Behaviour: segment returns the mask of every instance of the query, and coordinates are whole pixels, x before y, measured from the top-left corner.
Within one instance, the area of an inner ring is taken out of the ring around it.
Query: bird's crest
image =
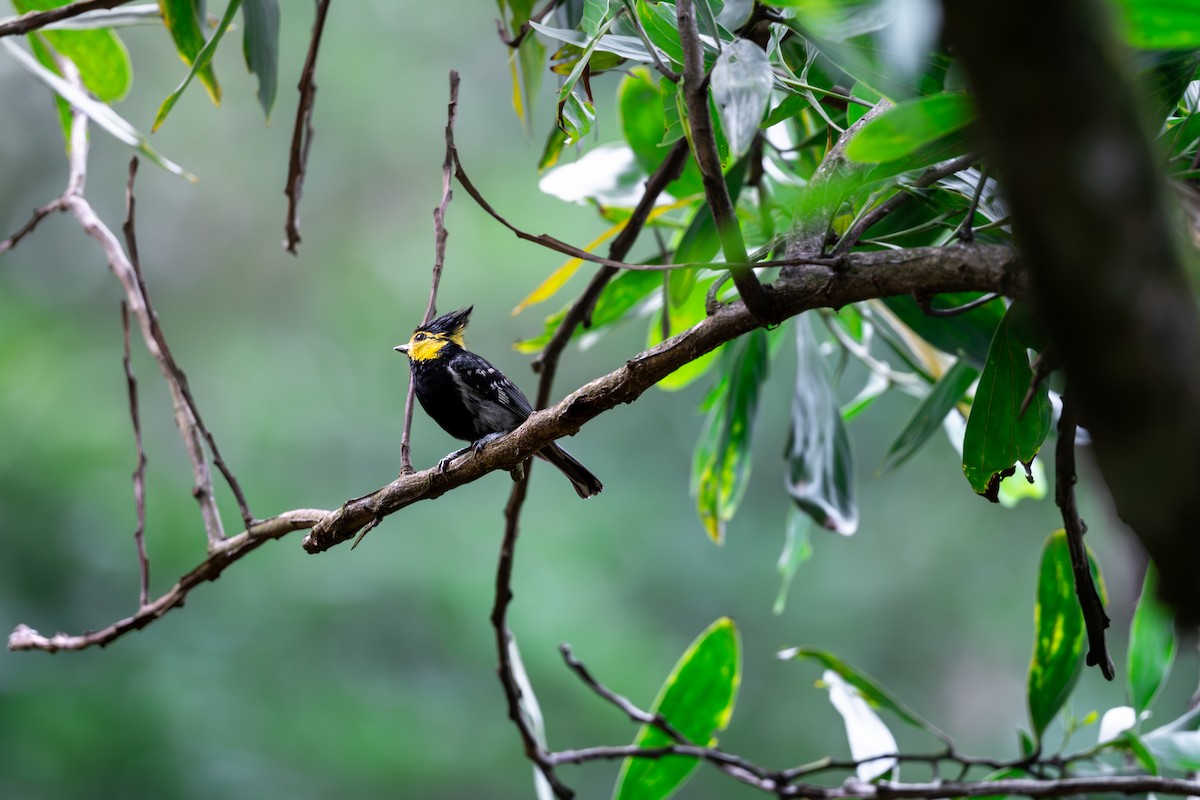
[[[423,332],[452,341],[460,346],[465,346],[463,335],[468,324],[470,316],[473,310],[473,305],[443,315],[417,328],[416,332]]]

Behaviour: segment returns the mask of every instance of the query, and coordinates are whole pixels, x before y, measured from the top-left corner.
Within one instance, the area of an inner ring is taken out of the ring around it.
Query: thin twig
[[[659,713],[653,713],[642,710],[626,698],[613,691],[596,680],[586,666],[574,654],[570,645],[564,643],[559,646],[560,653],[568,668],[590,689],[602,698],[622,711],[633,722],[656,727],[677,743],[692,744],[685,736]]]
[[[31,11],[22,15],[0,23],[0,38],[8,36],[26,34],[60,21],[92,11],[112,9],[128,3],[133,0],[81,0],[74,3],[42,11]]]
[[[41,650],[51,652],[63,650],[79,650],[94,646],[105,646],[124,635],[147,626],[173,609],[183,606],[189,592],[203,582],[216,580],[227,567],[267,541],[279,538],[292,531],[310,528],[333,512],[316,509],[296,509],[256,523],[240,534],[222,540],[203,562],[180,578],[170,590],[150,603],[144,603],[134,615],[118,621],[100,630],[79,635],[57,634],[48,638],[26,625],[18,625],[9,637],[8,650]]]
[[[285,249],[294,255],[298,255],[297,247],[301,243],[299,208],[313,134],[312,119],[316,95],[315,72],[318,53],[322,39],[330,0],[318,0],[309,47],[298,86],[299,98],[290,150],[288,178],[285,187],[285,194],[288,200],[287,217],[285,223]]]
[[[67,203],[62,195],[44,205],[35,209],[29,221],[5,240],[0,241],[0,254],[12,249],[26,236],[33,232],[40,222],[46,217],[53,213],[67,211]]]
[[[1086,548],[1083,538],[1087,529],[1079,515],[1075,494],[1076,471],[1075,464],[1075,447],[1077,415],[1072,396],[1068,393],[1063,393],[1055,457],[1056,479],[1056,502],[1062,514],[1074,577],[1076,593],[1085,622],[1089,644],[1086,662],[1089,666],[1098,665],[1105,678],[1111,681],[1115,676],[1114,664],[1106,646],[1105,630],[1110,623],[1093,579]]]
[[[531,34],[532,28],[529,21],[536,20],[541,20],[557,6],[560,0],[549,0],[544,6],[532,12],[529,17],[519,28],[516,34],[510,38],[507,34],[502,20],[497,20],[497,24],[499,37],[504,44],[513,49],[518,48],[527,36]]]
[[[990,164],[985,163],[981,169],[980,176],[965,217],[956,230],[955,235],[960,242],[969,243],[975,240],[974,218],[989,176]]]
[[[129,313],[127,301],[123,300],[120,305],[123,336],[123,363],[127,384],[131,417],[135,439],[137,458],[135,469],[132,475],[137,523],[134,534],[135,547],[138,555],[140,578],[139,607],[145,607],[149,602],[149,566],[144,539],[146,516],[145,493],[145,473],[147,460],[144,452],[138,405],[137,381],[132,369],[131,359]]]
[[[993,292],[988,292],[975,299],[957,306],[946,308],[939,308],[932,306],[933,295],[914,295],[914,300],[927,316],[942,318],[954,317],[974,310],[1000,298],[1000,294]]]
[[[928,169],[907,186],[901,186],[897,192],[874,208],[862,215],[842,237],[832,251],[834,256],[846,253],[859,241],[863,234],[911,197],[910,190],[925,188],[948,176],[969,168],[979,157],[974,154],[967,154]]]
[[[186,405],[190,420],[185,438],[199,434],[207,445],[216,466],[225,479],[235,497],[244,526],[249,527],[254,519],[243,491],[238,480],[223,458],[214,438],[204,423],[184,372],[174,358],[153,307],[141,267],[135,231],[135,200],[133,189],[139,162],[135,155],[130,162],[126,193],[126,218],[122,228],[128,252],[128,263],[133,273],[144,308],[150,334],[155,341],[168,382]],[[197,482],[193,494],[213,498],[211,478],[201,447],[197,447],[196,457],[202,465],[202,469],[193,464]],[[210,529],[210,547],[214,540]],[[219,538],[225,536],[221,530]]]
[[[763,288],[752,268],[740,266],[749,260],[730,194],[722,172],[708,100],[708,85],[695,11],[692,0],[676,0],[676,15],[684,60],[682,92],[687,110],[693,152],[702,177],[707,201],[717,229],[725,259],[739,293],[751,311],[765,320],[776,322],[775,313]]]
[[[442,192],[440,204],[433,212],[435,235],[435,255],[428,303],[422,324],[430,322],[436,315],[436,300],[444,263],[447,234],[445,226],[445,214],[449,203],[452,198],[451,179],[453,168],[453,133],[458,101],[459,77],[458,71],[450,70],[450,88],[445,135],[446,149],[442,169]],[[411,380],[407,391],[401,444],[401,474],[411,474],[414,470],[411,460],[410,440],[415,396],[415,385]]]

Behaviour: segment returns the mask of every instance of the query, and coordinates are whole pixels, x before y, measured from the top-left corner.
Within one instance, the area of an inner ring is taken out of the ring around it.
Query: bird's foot
[[[470,445],[470,449],[477,454],[481,452],[486,445],[504,435],[504,432],[493,432],[477,440]]]
[[[472,446],[467,446],[449,454],[440,460],[437,465],[437,472],[442,473],[446,471],[453,461],[470,450]]]

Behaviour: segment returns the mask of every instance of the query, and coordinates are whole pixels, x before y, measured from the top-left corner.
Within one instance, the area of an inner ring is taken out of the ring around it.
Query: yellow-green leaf
[[[205,44],[205,40],[202,27],[202,16],[195,0],[157,0],[163,19],[164,25],[174,41],[178,53],[185,64],[190,67]],[[221,101],[221,90],[211,62],[198,71],[197,76],[214,104],[219,106]]]

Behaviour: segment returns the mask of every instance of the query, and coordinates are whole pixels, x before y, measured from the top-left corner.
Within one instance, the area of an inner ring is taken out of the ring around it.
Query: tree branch
[[[684,60],[682,92],[687,110],[693,153],[701,174],[706,197],[733,280],[743,300],[753,313],[765,320],[775,321],[775,313],[761,284],[751,268],[743,266],[749,259],[731,198],[722,173],[708,101],[708,78],[704,71],[703,52],[692,0],[676,0],[676,16]]]
[[[146,519],[145,484],[146,457],[144,452],[138,405],[137,381],[132,370],[131,359],[129,315],[127,302],[123,300],[120,305],[123,336],[123,363],[127,386],[137,457],[135,469],[132,476],[134,491],[136,517],[137,521],[134,533],[135,546],[138,557],[140,577],[139,606],[144,608],[149,602],[149,567],[144,538]]]
[[[298,86],[299,98],[290,150],[288,178],[285,187],[288,206],[285,228],[286,238],[284,244],[286,251],[298,256],[298,246],[301,242],[299,208],[313,134],[312,119],[316,95],[315,73],[317,58],[324,31],[330,0],[318,0],[309,47]]]
[[[0,22],[0,38],[8,36],[26,34],[63,20],[78,16],[87,12],[112,9],[128,3],[133,0],[82,0],[71,4],[43,11],[31,11],[17,17]]]
[[[534,413],[521,427],[492,443],[479,454],[470,453],[442,474],[432,469],[400,477],[375,492],[348,502],[314,527],[303,543],[309,553],[320,553],[348,539],[373,518],[387,516],[412,503],[438,497],[495,469],[510,470],[556,439],[576,433],[587,421],[620,404],[631,402],[651,386],[682,365],[755,328],[768,324],[739,302],[728,305],[690,329],[630,359],[624,366],[587,384],[548,409]],[[839,271],[823,266],[810,266],[772,284],[769,291],[782,319],[809,309],[827,306],[838,307],[862,300],[914,292],[997,291],[1020,298],[1028,292],[1014,251],[1008,247],[972,245],[847,254]]]

